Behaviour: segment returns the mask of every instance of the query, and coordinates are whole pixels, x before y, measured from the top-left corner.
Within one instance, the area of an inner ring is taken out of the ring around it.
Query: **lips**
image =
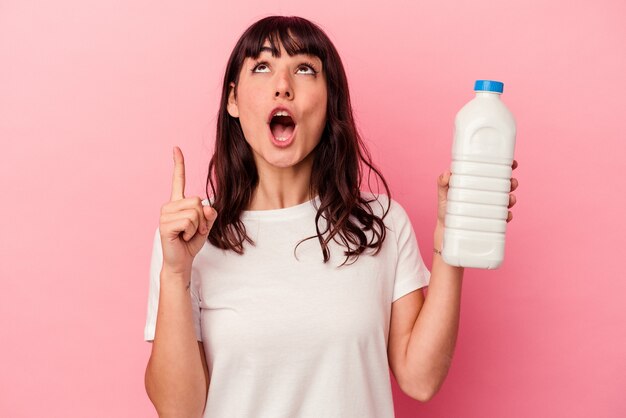
[[[297,126],[292,130],[288,136],[278,139],[268,125],[268,135],[269,139],[272,143],[274,145],[279,148],[285,148],[289,146],[293,142],[298,130]]]
[[[271,123],[273,118],[275,114],[276,113],[280,111],[285,111],[289,116],[292,120],[294,124],[296,123],[296,119],[294,116],[293,112],[289,109],[283,106],[278,106],[271,110],[271,111],[268,116],[267,121],[268,124]]]
[[[271,133],[275,144],[284,144],[291,141],[290,140],[293,136],[296,126],[295,119],[292,112],[288,109],[284,107],[276,107],[271,111],[268,121]]]

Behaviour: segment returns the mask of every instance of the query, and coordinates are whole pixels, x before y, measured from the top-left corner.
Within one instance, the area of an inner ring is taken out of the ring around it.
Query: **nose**
[[[275,97],[283,97],[289,99],[293,99],[294,94],[291,82],[289,72],[285,71],[278,75],[278,79],[275,92]]]

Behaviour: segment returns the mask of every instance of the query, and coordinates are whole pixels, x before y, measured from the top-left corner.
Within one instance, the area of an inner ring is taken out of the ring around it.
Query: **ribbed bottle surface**
[[[442,257],[450,265],[491,269],[499,267],[504,257],[504,249],[512,171],[512,167],[515,139],[515,122],[512,115],[500,99],[503,83],[480,79],[476,84],[496,91],[477,91],[476,96],[460,110],[455,119],[454,140],[452,150],[451,176],[449,185]]]

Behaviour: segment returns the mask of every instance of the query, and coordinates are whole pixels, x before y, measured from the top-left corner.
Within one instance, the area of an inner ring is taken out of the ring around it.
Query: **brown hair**
[[[388,213],[391,200],[389,188],[381,173],[374,167],[371,157],[358,132],[353,117],[346,74],[337,51],[327,35],[315,24],[301,17],[289,16],[270,16],[257,21],[244,32],[233,49],[226,67],[217,125],[215,150],[209,164],[206,191],[210,186],[215,199],[211,204],[219,214],[210,232],[208,239],[210,243],[219,248],[233,250],[242,255],[244,240],[254,245],[239,217],[249,204],[253,191],[258,184],[258,174],[251,149],[245,138],[238,118],[231,117],[227,111],[230,82],[237,84],[245,57],[258,58],[265,40],[270,43],[273,56],[279,56],[278,40],[289,55],[304,53],[319,56],[326,74],[327,94],[327,118],[320,142],[312,152],[315,153],[309,188],[310,195],[319,194],[320,203],[315,218],[317,235],[306,238],[298,243],[317,237],[326,263],[330,257],[328,246],[329,240],[339,238],[347,249],[344,264],[352,257],[356,258],[368,248],[375,248],[374,255],[379,252],[386,235],[386,230],[383,220]],[[369,204],[377,200],[376,195],[370,200],[364,198],[360,191],[363,171],[361,163],[369,168],[368,185],[371,191],[370,176],[372,171],[380,178],[389,197],[387,207],[381,217],[376,216]],[[321,216],[327,220],[325,231],[320,231],[319,222]],[[372,236],[368,239],[366,231],[372,231]]]

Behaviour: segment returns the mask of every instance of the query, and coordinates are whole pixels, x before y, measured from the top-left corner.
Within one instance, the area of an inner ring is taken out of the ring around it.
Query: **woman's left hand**
[[[438,187],[438,225],[443,226],[445,225],[445,218],[447,202],[447,194],[449,186],[449,182],[451,174],[449,170],[447,170],[440,175],[437,181]],[[512,192],[517,188],[519,184],[517,179],[511,177],[511,187],[510,191]],[[516,202],[516,198],[514,194],[510,193],[509,198],[509,203],[508,208],[512,208]],[[506,220],[508,222],[512,221],[513,216],[512,212],[508,210],[508,216]],[[515,170],[518,165],[517,161],[513,159],[512,169]]]

